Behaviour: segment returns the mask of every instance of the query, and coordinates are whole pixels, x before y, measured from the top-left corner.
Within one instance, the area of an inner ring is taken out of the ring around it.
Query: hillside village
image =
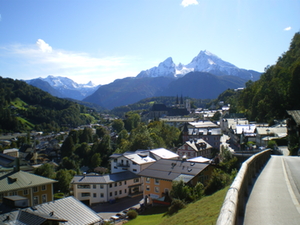
[[[76,218],[80,218],[80,224],[101,224],[105,221],[100,212],[93,211],[90,207],[97,204],[112,203],[124,198],[140,196],[141,201],[137,210],[141,210],[145,207],[157,204],[170,205],[170,195],[173,181],[181,181],[193,187],[200,181],[204,186],[208,184],[213,171],[222,160],[222,152],[227,151],[238,158],[239,164],[253,154],[265,149],[272,140],[286,138],[288,134],[298,129],[300,111],[287,111],[287,120],[277,122],[272,126],[250,122],[242,115],[230,114],[228,105],[224,106],[218,110],[208,110],[198,109],[190,113],[189,102],[185,103],[181,100],[176,103],[176,110],[170,109],[162,105],[154,105],[148,114],[143,116],[148,120],[158,119],[171,126],[175,126],[181,130],[182,142],[180,146],[170,149],[161,148],[149,149],[138,149],[134,151],[119,153],[114,153],[109,156],[109,168],[94,167],[92,171],[82,167],[78,173],[74,175],[69,184],[70,196],[55,201],[54,190],[54,185],[59,181],[34,174],[35,169],[45,164],[52,164],[55,168],[59,165],[61,158],[60,154],[61,142],[67,138],[68,133],[64,132],[45,136],[40,132],[30,134],[31,139],[39,140],[39,144],[20,148],[5,149],[0,155],[0,195],[1,210],[0,218],[4,223],[13,222],[35,221],[35,224],[71,224]],[[8,145],[22,134],[7,134],[1,138],[1,145]],[[283,154],[288,155],[287,145],[279,146],[272,146],[275,154]],[[217,121],[211,120],[217,114],[221,115]],[[89,125],[88,127],[95,132],[95,125]],[[87,129],[86,126],[77,128],[80,130]],[[111,130],[111,139],[116,134]]]

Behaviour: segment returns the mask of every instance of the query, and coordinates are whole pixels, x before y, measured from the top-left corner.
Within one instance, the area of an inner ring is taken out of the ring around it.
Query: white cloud
[[[190,5],[198,5],[198,1],[196,0],[183,0],[181,3],[182,6],[185,7],[189,6]]]
[[[38,39],[35,45],[14,45],[0,48],[7,53],[2,55],[18,61],[18,66],[23,66],[27,69],[36,73],[31,76],[45,76],[49,75],[62,76],[66,76],[79,83],[86,83],[91,80],[95,83],[102,84],[111,82],[118,77],[113,78],[112,74],[121,75],[119,71],[126,70],[129,65],[129,60],[134,61],[132,57],[124,56],[126,57],[96,57],[86,53],[80,52],[72,52],[53,48],[42,39]]]
[[[287,27],[283,30],[286,31],[288,31],[292,29],[292,27]]]
[[[52,52],[52,47],[43,40],[42,39],[38,39],[38,41],[36,43],[39,48],[42,52]]]

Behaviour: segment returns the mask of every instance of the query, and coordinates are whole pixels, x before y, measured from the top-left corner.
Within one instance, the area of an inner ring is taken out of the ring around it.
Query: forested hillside
[[[258,122],[270,122],[275,119],[282,119],[286,118],[286,110],[300,110],[300,100],[299,102],[300,91],[300,31],[294,35],[294,36],[291,42],[289,50],[280,56],[276,64],[267,67],[259,80],[255,82],[248,81],[246,84],[246,88],[242,91],[237,93],[228,90],[221,94],[218,99],[221,100],[225,100],[229,103],[231,103],[232,109],[231,107],[232,112],[245,113],[249,120],[254,120]]]
[[[58,131],[66,127],[75,127],[82,124],[90,123],[94,118],[86,115],[88,108],[73,102],[55,97],[45,92],[22,81],[5,78],[0,77],[0,131],[5,132],[18,132],[31,130]],[[93,116],[97,116],[95,113]]]
[[[132,111],[147,111],[151,108],[154,103],[157,104],[164,104],[167,106],[171,106],[176,104],[177,98],[181,98],[181,96],[176,95],[178,96],[164,96],[147,98],[139,101],[133,104],[117,107],[111,110],[110,112],[114,115],[121,117],[125,115],[127,112]],[[208,99],[202,99],[188,98],[184,96],[183,99],[185,105],[185,99],[189,99],[191,104],[191,108],[205,108],[210,101],[212,100]]]

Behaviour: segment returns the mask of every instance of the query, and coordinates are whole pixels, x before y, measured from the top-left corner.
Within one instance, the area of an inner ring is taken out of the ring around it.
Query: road
[[[116,215],[118,213],[123,211],[124,210],[132,207],[139,208],[140,204],[139,204],[143,197],[142,195],[131,198],[129,197],[122,198],[117,200],[117,202],[112,204],[108,203],[100,203],[92,206],[91,208],[104,219],[108,219],[112,216]]]
[[[254,184],[247,203],[246,205],[244,221],[241,223],[247,225],[268,224],[277,225],[287,224],[291,225],[296,224],[300,224],[300,191],[300,157],[280,156],[272,156],[264,168]]]

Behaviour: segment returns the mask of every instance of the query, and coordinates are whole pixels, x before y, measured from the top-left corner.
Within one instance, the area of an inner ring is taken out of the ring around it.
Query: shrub
[[[231,176],[223,171],[219,169],[215,169],[212,174],[212,176],[206,188],[205,189],[205,193],[206,195],[210,195],[216,192],[217,191],[222,189],[231,182]]]
[[[170,207],[169,206],[167,213],[165,214],[170,215],[172,215],[176,213],[181,209],[185,208],[185,206],[186,206],[184,202],[178,199],[173,199],[173,200]]]
[[[135,219],[137,217],[138,213],[134,210],[129,210],[127,213],[128,218],[131,219]]]

